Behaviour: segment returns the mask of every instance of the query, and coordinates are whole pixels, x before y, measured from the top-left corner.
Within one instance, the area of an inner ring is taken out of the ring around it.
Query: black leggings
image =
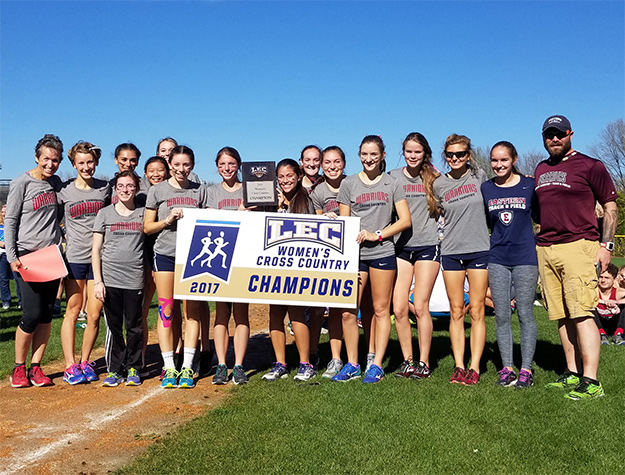
[[[609,319],[605,318],[599,316],[595,313],[594,319],[596,323],[599,330],[604,330],[607,335],[613,335],[617,329],[625,329],[625,306],[620,306],[621,310],[620,314],[617,317],[616,315]]]
[[[23,314],[18,327],[27,334],[33,334],[38,324],[48,324],[52,322],[54,304],[59,287],[60,279],[46,282],[25,282],[17,272],[17,283],[21,291]]]

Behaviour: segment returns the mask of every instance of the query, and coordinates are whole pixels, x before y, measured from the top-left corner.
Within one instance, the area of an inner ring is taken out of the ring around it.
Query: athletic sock
[[[15,369],[21,366],[25,366],[25,363],[14,363],[14,369]]]
[[[624,332],[625,334],[625,330],[624,329],[619,327],[619,328],[616,329],[615,334],[615,335],[617,334],[621,334],[621,336]]]
[[[162,357],[164,362],[164,366],[165,370],[169,369],[173,369],[175,368],[173,356],[174,352],[173,351],[170,351],[166,352],[162,352]]]
[[[185,368],[191,368],[194,357],[195,356],[196,348],[194,347],[188,348],[190,347],[184,347],[184,358],[182,367]]]

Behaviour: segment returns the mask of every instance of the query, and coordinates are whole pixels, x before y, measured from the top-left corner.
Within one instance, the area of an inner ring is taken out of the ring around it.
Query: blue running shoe
[[[365,374],[362,380],[363,383],[376,383],[384,378],[384,373],[383,369],[378,366],[374,364],[371,364],[370,368]]]
[[[74,364],[65,370],[63,377],[63,381],[69,383],[67,384],[74,385],[88,382],[80,367],[78,364]]]
[[[142,383],[140,378],[139,373],[136,368],[131,368],[128,370],[128,374],[126,380],[126,386],[137,386],[142,384],[140,383]]]
[[[194,373],[192,369],[183,367],[179,374],[179,378],[178,387],[181,388],[194,388],[195,386],[194,377]]]
[[[89,361],[85,361],[80,364],[80,366],[81,370],[87,381],[93,382],[94,381],[98,381],[98,377],[93,368],[94,366],[95,368],[95,362]]]
[[[178,374],[174,368],[169,368],[165,370],[161,384],[161,388],[173,388],[177,387],[177,378]]]
[[[331,378],[332,381],[338,381],[343,382],[358,378],[361,376],[361,369],[359,364],[355,365],[349,362],[342,367],[342,368],[336,375]]]
[[[119,373],[113,372],[109,372],[106,378],[103,380],[102,385],[104,387],[115,387],[122,383],[124,379]]]

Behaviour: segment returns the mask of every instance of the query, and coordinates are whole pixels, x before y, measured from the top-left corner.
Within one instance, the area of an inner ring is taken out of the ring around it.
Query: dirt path
[[[46,365],[45,369],[55,382],[55,387],[12,389],[7,378],[0,385],[1,397],[0,414],[0,475],[19,474],[48,475],[62,474],[91,475],[105,474],[125,464],[152,443],[191,419],[221,404],[233,388],[232,382],[225,386],[212,386],[210,377],[201,379],[194,390],[162,390],[158,379],[160,366],[155,334],[151,334],[147,360],[153,362],[150,366],[151,376],[139,387],[104,388],[98,383],[70,386],[62,382],[63,364]],[[264,305],[250,305],[250,323],[252,336],[244,365],[251,375],[270,364],[273,354],[268,336],[268,307]],[[97,349],[93,355],[101,380],[105,371],[103,349]],[[228,355],[228,367],[232,367],[232,347]],[[250,384],[257,384],[260,378],[254,376]]]

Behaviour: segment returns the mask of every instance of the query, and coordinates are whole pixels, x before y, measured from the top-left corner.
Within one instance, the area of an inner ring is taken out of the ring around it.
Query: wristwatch
[[[383,241],[382,234],[381,230],[376,230],[375,233],[378,237],[378,241],[380,241],[381,243],[382,239]]]
[[[613,252],[614,248],[615,247],[614,242],[609,241],[607,242],[603,242],[601,243],[601,247],[602,247],[609,251],[609,252]]]

